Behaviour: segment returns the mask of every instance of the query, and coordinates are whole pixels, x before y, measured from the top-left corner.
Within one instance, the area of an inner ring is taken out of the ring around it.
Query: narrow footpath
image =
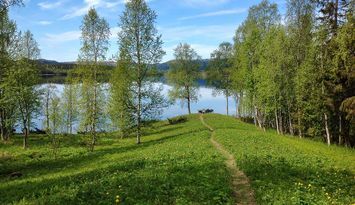
[[[207,124],[204,120],[203,114],[201,114],[200,119],[203,125],[211,132],[211,136],[210,140],[213,145],[226,159],[225,163],[230,172],[232,177],[232,181],[231,183],[233,187],[233,191],[235,199],[235,204],[240,205],[254,205],[256,204],[254,196],[254,193],[252,189],[248,178],[243,172],[238,169],[234,156],[226,150],[224,149],[222,145],[218,143],[215,139],[215,131],[211,126]]]

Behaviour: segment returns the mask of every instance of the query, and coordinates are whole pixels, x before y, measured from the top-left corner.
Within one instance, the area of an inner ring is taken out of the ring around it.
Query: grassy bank
[[[145,131],[147,136],[143,138],[143,145],[135,145],[135,139],[127,139],[121,140],[109,135],[101,138],[95,152],[89,153],[84,144],[86,138],[74,136],[70,137],[62,137],[60,149],[56,160],[49,145],[49,139],[45,137],[31,136],[30,149],[25,151],[21,149],[21,139],[16,139],[13,145],[0,144],[0,204],[116,204],[117,195],[121,204],[232,204],[233,201],[229,181],[229,176],[224,166],[222,158],[209,142],[210,133],[203,127],[197,116],[190,116],[187,123],[172,125],[163,122],[156,123],[151,129]],[[10,178],[9,173],[20,172],[23,176],[16,178]]]
[[[87,150],[86,142],[90,140],[88,136],[59,136],[61,143],[56,157],[51,146],[51,139],[46,136],[30,136],[29,150],[23,150],[20,135],[8,144],[0,143],[0,204],[183,204],[234,204],[230,174],[225,167],[224,159],[209,141],[211,133],[201,124],[198,115],[190,115],[187,122],[170,126],[167,122],[158,122],[144,130],[143,144],[137,146],[134,139],[118,139],[113,133],[101,136],[95,151],[91,153]],[[243,123],[230,117],[212,114],[204,115],[205,122],[215,129],[215,138],[228,151],[234,155],[238,166],[250,179],[258,204],[351,204],[355,202],[355,154],[354,150],[333,146],[329,147],[322,143],[286,136],[279,136],[273,131],[263,132],[252,125]],[[11,177],[13,173],[21,175]]]
[[[355,200],[355,154],[354,150],[333,146],[329,147],[323,143],[287,136],[282,136],[278,135],[273,131],[264,132],[254,127],[254,125],[246,124],[225,116],[217,115],[205,115],[205,121],[216,130],[216,140],[220,143],[235,156],[238,165],[251,180],[253,189],[255,190],[258,204],[353,204]]]

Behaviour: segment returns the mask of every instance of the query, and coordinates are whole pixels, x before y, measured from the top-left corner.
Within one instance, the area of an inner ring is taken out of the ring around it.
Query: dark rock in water
[[[23,174],[19,172],[14,172],[8,175],[10,176],[8,177],[13,178],[18,178],[23,176]]]

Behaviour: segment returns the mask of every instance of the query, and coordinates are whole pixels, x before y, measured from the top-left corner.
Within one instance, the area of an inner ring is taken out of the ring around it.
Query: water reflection
[[[213,109],[215,113],[226,114],[226,100],[225,96],[221,94],[217,95],[213,95],[213,89],[207,87],[203,85],[200,85],[199,90],[199,101],[191,103],[191,109],[193,113],[197,113],[200,109]],[[177,102],[164,110],[161,119],[171,118],[176,116],[188,114],[187,105],[178,101]],[[43,111],[33,120],[33,128],[43,129],[44,116]],[[234,100],[231,96],[229,99],[229,113],[233,115],[236,111],[236,105]],[[51,84],[56,87],[55,91],[57,96],[61,97],[64,89],[64,84]],[[168,93],[171,88],[171,86],[157,82],[157,86],[163,85],[163,94],[168,98]],[[39,88],[45,88],[49,84],[42,84]],[[78,126],[75,126],[74,129],[76,132]]]

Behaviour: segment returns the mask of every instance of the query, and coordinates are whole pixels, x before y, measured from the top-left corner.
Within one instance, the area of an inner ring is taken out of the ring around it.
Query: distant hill
[[[158,64],[158,70],[165,72],[169,70],[169,64],[173,62],[173,60],[169,61],[164,63]],[[201,63],[200,71],[205,71],[207,68],[209,61],[209,59],[203,59],[199,62]]]
[[[40,73],[43,75],[51,75],[66,76],[71,69],[73,69],[77,62],[59,62],[54,60],[40,59],[37,62],[39,66]],[[167,72],[169,69],[169,64],[173,61],[169,61],[167,62],[161,63],[157,65],[157,70],[163,72]],[[204,59],[200,62],[201,64],[200,71],[204,71],[207,68],[209,61],[208,59]],[[106,61],[105,63],[108,68],[109,69],[115,66],[116,66],[116,62],[112,61]]]

